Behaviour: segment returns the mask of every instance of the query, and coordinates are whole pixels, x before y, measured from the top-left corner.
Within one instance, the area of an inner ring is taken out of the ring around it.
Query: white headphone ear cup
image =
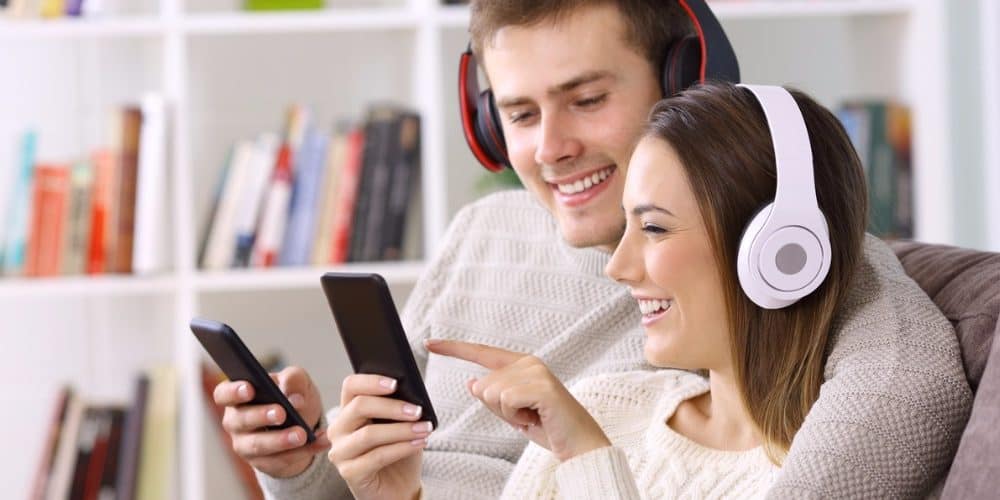
[[[794,300],[780,299],[773,294],[771,288],[760,273],[758,262],[759,248],[755,251],[755,242],[761,237],[761,233],[771,214],[774,204],[770,203],[762,208],[751,220],[744,231],[740,241],[737,262],[737,272],[741,287],[748,298],[760,307],[767,309],[775,309],[784,307],[794,302]]]

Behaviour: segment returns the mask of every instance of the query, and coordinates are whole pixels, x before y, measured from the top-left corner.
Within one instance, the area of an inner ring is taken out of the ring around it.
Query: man
[[[439,418],[439,430],[415,432],[414,446],[426,449],[401,456],[379,446],[352,451],[357,458],[346,467],[375,470],[403,460],[421,471],[422,493],[426,498],[496,498],[527,441],[465,393],[465,382],[483,372],[467,363],[428,354],[421,341],[433,337],[483,343],[539,356],[568,385],[582,376],[628,370],[644,366],[638,308],[626,290],[601,274],[623,229],[622,192],[628,157],[652,105],[662,96],[659,68],[666,45],[689,31],[688,20],[673,1],[492,1],[473,2],[471,24],[474,50],[490,81],[500,116],[508,158],[527,191],[497,194],[468,206],[456,216],[437,255],[408,299],[402,318]],[[957,341],[949,331],[920,331],[919,325],[857,325],[842,317],[820,397],[814,407],[841,418],[829,420],[807,418],[791,450],[774,496],[911,496],[924,494],[948,467],[971,401],[957,353]],[[240,382],[219,384],[215,402],[227,406],[224,424],[232,436],[235,450],[257,469],[267,495],[279,498],[328,498],[348,495],[345,484],[323,452],[331,445],[325,437],[306,447],[302,430],[264,431],[263,427],[285,420],[278,407],[234,406],[252,399],[252,386]],[[419,422],[419,411],[384,397],[392,388],[377,386],[377,379],[347,378],[339,405],[351,409],[328,417],[332,432],[359,441],[375,432],[366,417],[395,415],[400,421]],[[275,377],[307,421],[322,423],[320,397],[305,371],[292,368]],[[914,287],[897,267],[863,266],[868,273],[877,273],[879,287],[860,287],[852,301],[882,308],[897,292]],[[945,409],[920,407],[921,394],[955,393],[954,404]],[[868,258],[881,263],[889,249],[878,248]],[[936,441],[913,444],[931,432],[943,436]],[[878,478],[861,474],[874,467]]]

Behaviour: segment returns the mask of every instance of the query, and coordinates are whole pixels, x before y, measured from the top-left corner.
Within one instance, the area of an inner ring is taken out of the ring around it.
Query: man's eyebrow
[[[665,208],[650,204],[637,205],[637,206],[633,208],[632,213],[633,216],[639,216],[643,214],[648,212],[653,211],[664,213],[673,217],[677,217],[671,212]]]
[[[612,72],[605,70],[594,70],[579,75],[565,82],[556,85],[546,90],[547,94],[552,95],[556,95],[570,91],[580,86],[613,76]],[[497,101],[497,108],[503,108],[519,106],[530,103],[530,99],[526,97],[513,97],[511,98],[503,98]]]

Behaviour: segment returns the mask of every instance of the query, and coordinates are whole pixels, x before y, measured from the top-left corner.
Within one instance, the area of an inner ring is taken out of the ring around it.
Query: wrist
[[[567,461],[576,457],[598,449],[608,447],[612,445],[609,439],[602,433],[600,435],[590,436],[585,439],[579,440],[577,444],[569,448],[557,455],[557,459],[561,462]]]

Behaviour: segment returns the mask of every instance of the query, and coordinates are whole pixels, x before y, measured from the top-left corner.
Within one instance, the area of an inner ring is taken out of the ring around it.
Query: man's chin
[[[620,240],[621,236],[620,231],[606,231],[599,233],[593,231],[564,229],[561,231],[564,241],[569,245],[576,248],[587,248],[596,247],[610,251],[613,250]]]

